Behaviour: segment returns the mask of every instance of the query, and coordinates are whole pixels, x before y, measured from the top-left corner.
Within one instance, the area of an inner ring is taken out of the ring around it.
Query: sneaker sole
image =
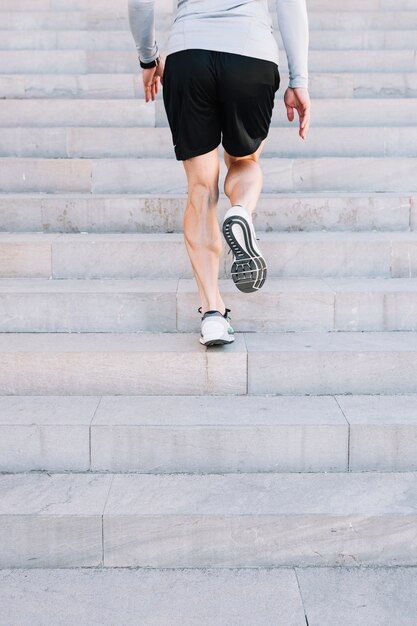
[[[220,339],[214,339],[203,342],[201,337],[200,339],[200,343],[205,346],[209,347],[212,346],[223,345],[227,345],[234,342],[234,338],[231,340],[227,340],[219,338]]]
[[[234,256],[234,260],[231,270],[232,278],[237,288],[244,293],[249,293],[259,290],[263,285],[267,276],[267,266],[264,258],[256,251],[250,226],[246,219],[237,215],[231,216],[224,221],[222,229],[224,237]],[[247,250],[243,249],[233,233],[233,227],[237,225],[241,228]]]
[[[207,347],[219,346],[228,345],[233,342],[230,342],[222,340],[211,340],[213,341],[204,342],[206,343],[201,342],[202,344],[203,345]]]

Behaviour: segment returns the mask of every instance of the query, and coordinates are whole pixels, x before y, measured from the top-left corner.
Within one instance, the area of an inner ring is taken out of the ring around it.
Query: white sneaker
[[[234,342],[234,331],[230,323],[228,315],[229,311],[227,308],[224,315],[218,311],[207,311],[202,318],[201,329],[200,343],[207,346],[222,345],[228,344]]]
[[[265,260],[257,244],[256,235],[250,213],[240,205],[235,205],[228,210],[224,218],[222,228],[224,236],[233,254],[234,259],[232,265],[231,272],[234,283],[239,290],[246,293],[256,291],[262,287],[265,281],[267,273],[267,268]]]

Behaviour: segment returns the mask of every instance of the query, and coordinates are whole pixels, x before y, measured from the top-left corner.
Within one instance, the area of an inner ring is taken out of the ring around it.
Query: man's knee
[[[190,203],[196,210],[201,211],[209,209],[216,209],[219,198],[219,193],[218,182],[212,183],[201,181],[194,181],[189,183],[188,194]]]

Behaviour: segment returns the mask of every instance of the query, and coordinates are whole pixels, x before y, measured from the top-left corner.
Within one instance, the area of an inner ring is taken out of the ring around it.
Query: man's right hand
[[[308,90],[305,88],[289,88],[285,91],[284,100],[286,106],[288,119],[291,123],[294,119],[294,109],[297,110],[299,117],[299,135],[304,140],[307,136],[309,130],[310,120],[310,98]]]

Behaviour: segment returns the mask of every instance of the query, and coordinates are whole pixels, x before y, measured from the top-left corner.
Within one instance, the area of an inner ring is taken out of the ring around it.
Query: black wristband
[[[158,66],[160,62],[160,57],[158,56],[154,61],[147,63],[142,63],[144,62],[140,61],[140,67],[143,69],[150,69]]]

